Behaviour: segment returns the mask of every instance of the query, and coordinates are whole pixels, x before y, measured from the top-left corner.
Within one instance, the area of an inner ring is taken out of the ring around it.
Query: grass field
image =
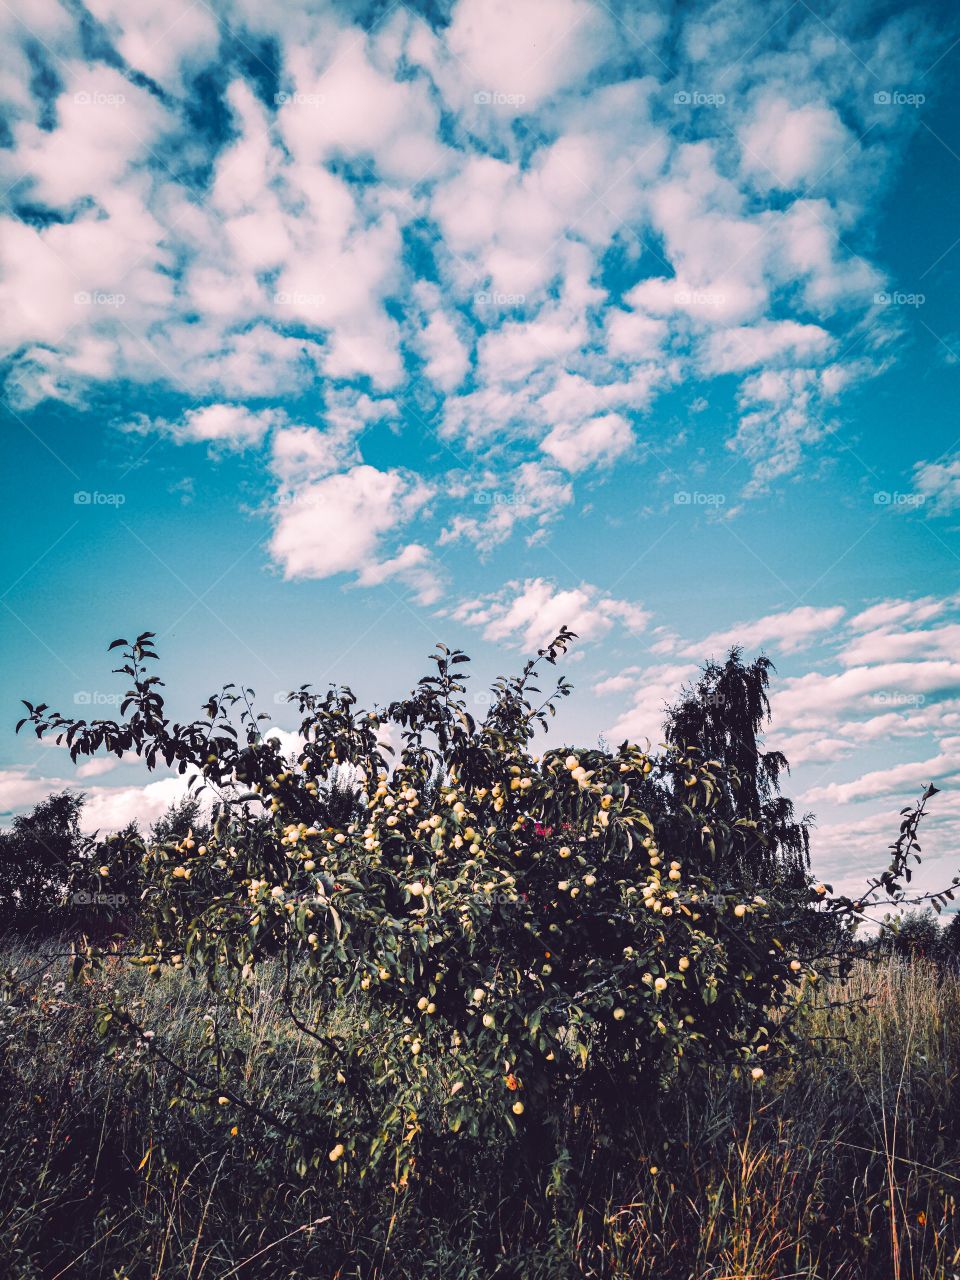
[[[570,1116],[568,1137],[540,1186],[524,1175],[507,1150],[477,1150],[454,1171],[428,1160],[405,1188],[297,1175],[260,1119],[225,1113],[222,1123],[200,1122],[181,1101],[193,1087],[143,1050],[104,1052],[95,1030],[97,1004],[119,983],[157,1032],[157,1044],[190,1070],[202,1071],[197,1052],[210,997],[183,972],[135,990],[139,976],[117,972],[84,986],[66,984],[66,962],[20,944],[9,944],[2,968],[13,971],[2,1007],[0,1089],[0,1273],[16,1277],[223,1278],[230,1276],[407,1277],[685,1277],[830,1280],[859,1276],[944,1280],[960,1274],[960,979],[920,962],[863,964],[846,988],[820,993],[831,999],[872,998],[858,1016],[848,1008],[810,1010],[801,1067],[751,1086],[714,1076],[695,1096],[674,1089],[654,1112],[651,1098],[623,1098],[622,1138],[613,1150],[592,1141],[589,1115]],[[282,1030],[270,981],[257,987],[253,1026],[234,1043],[249,1090],[281,1115],[297,1090],[327,1086],[313,1079],[310,1044]],[[339,1031],[361,1035],[356,1008],[335,1013]]]

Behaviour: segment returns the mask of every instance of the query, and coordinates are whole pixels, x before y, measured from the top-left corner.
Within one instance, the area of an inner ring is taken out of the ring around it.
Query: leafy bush
[[[202,975],[218,1001],[205,1024],[203,1067],[185,1067],[133,1005],[113,1001],[98,1024],[118,1044],[143,1046],[190,1082],[179,1105],[266,1123],[285,1139],[301,1170],[335,1168],[338,1177],[383,1175],[403,1186],[414,1167],[461,1167],[483,1143],[506,1142],[535,1169],[576,1126],[614,1139],[625,1095],[657,1098],[678,1078],[694,1086],[708,1068],[753,1081],[791,1055],[801,992],[818,978],[809,946],[801,956],[792,944],[798,921],[814,912],[835,923],[858,917],[874,892],[897,899],[926,798],[904,821],[891,865],[859,902],[831,897],[802,871],[769,765],[758,805],[735,802],[757,782],[735,764],[678,741],[658,756],[624,742],[618,749],[532,751],[532,740],[570,688],[562,678],[545,697],[535,682],[573,637],[565,630],[515,677],[496,681],[488,715],[478,724],[466,709],[463,654],[438,645],[436,671],[383,713],[362,712],[348,689],[296,692],[303,754],[293,763],[261,732],[251,690],[227,687],[208,701],[205,719],[178,725],[165,716],[150,633],[124,646],[123,672],[132,680],[121,723],[72,721],[28,702],[26,723],[68,745],[74,759],[106,748],[189,770],[214,797],[209,829],[168,830],[145,842],[135,833],[99,846],[106,883],[130,875],[135,851],[143,910],[142,933],[111,950],[156,978],[172,968]],[[291,1094],[277,1111],[250,1087],[230,1043],[230,1027],[251,1020],[251,993],[265,964],[282,973],[281,1007],[288,1025],[313,1043],[312,1086]],[[757,865],[759,845],[770,846],[766,870],[776,870],[778,849],[791,861],[790,893],[780,899],[745,891],[740,867]],[[74,972],[111,963],[108,947],[90,944],[77,949]],[[380,743],[386,722],[399,728],[401,747],[391,768]],[[346,1008],[362,1035],[344,1035],[338,1020]]]
[[[47,926],[60,911],[77,862],[84,856],[85,841],[78,825],[84,796],[65,791],[45,797],[30,813],[15,817],[10,831],[0,831],[0,921],[8,927],[35,928]]]
[[[882,934],[881,945],[887,950],[903,959],[923,958],[936,961],[941,958],[943,951],[943,941],[941,927],[936,917],[928,911],[913,910],[893,922]]]

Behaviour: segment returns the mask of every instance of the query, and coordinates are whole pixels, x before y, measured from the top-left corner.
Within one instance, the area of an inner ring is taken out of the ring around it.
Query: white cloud
[[[513,114],[531,110],[550,94],[577,87],[614,46],[615,34],[602,10],[582,0],[526,0],[522,6],[507,0],[460,0],[444,39],[457,60],[455,71],[464,83],[464,96],[480,92],[494,95],[492,101],[476,104],[481,108]]]
[[[637,682],[636,677],[640,671],[640,667],[630,666],[617,675],[604,678],[594,683],[591,691],[598,696],[607,696],[622,693],[634,687]]]
[[[597,587],[587,584],[564,590],[547,580],[536,578],[507,584],[498,594],[464,601],[451,611],[452,618],[467,625],[483,628],[484,637],[492,642],[502,642],[531,650],[541,647],[567,625],[583,642],[600,639],[618,626],[633,634],[639,634],[646,628],[650,615],[639,605],[604,595]]]
[[[792,729],[813,728],[837,722],[838,718],[867,705],[865,699],[878,698],[874,706],[894,704],[911,707],[910,697],[939,697],[960,694],[960,662],[947,660],[884,663],[873,666],[859,666],[834,674],[812,673],[784,680],[772,700],[775,726]]]
[[[87,61],[77,23],[45,0],[36,0],[30,17],[56,61],[63,86],[40,123],[22,51],[8,51],[0,71],[12,110],[13,147],[0,154],[0,176],[25,200],[50,207],[50,221],[6,219],[0,291],[0,346],[14,364],[7,390],[19,410],[50,397],[81,405],[93,386],[117,380],[219,402],[255,416],[268,412],[241,403],[351,385],[355,392],[416,392],[426,427],[492,472],[533,465],[545,454],[575,474],[626,456],[640,417],[669,386],[729,374],[741,376],[738,427],[730,445],[751,467],[748,497],[793,473],[831,437],[830,411],[843,391],[881,366],[869,339],[858,358],[837,357],[870,314],[880,272],[851,248],[896,145],[894,130],[857,140],[868,112],[864,69],[906,83],[930,38],[921,25],[835,22],[843,34],[828,40],[812,14],[756,40],[757,11],[712,6],[671,21],[654,9],[620,17],[590,0],[458,0],[435,25],[401,6],[370,29],[328,6],[261,11],[242,3],[237,21],[279,44],[284,72],[274,111],[232,62],[225,77],[229,140],[217,150],[182,106],[199,70],[229,55],[211,11],[176,0],[123,7],[118,0],[93,0],[93,12],[125,62],[163,87],[156,94],[105,60]],[[710,114],[669,109],[679,83],[667,69],[672,63],[703,79],[720,64],[741,127],[712,129]],[[939,514],[956,506],[954,460],[919,465],[916,486]],[[180,438],[263,445],[252,418],[231,428],[189,416]],[[457,512],[447,534],[492,542],[520,523],[498,512],[486,520]],[[651,256],[624,297],[611,283],[608,256],[614,246],[629,264]],[[335,471],[362,464],[356,449],[324,423]],[[81,294],[123,301],[77,304]]]
[[[845,646],[839,656],[844,664],[852,666],[891,663],[920,658],[939,658],[950,659],[960,651],[960,623],[951,623],[925,629],[913,630],[872,630],[857,636]]]
[[[855,615],[849,622],[850,630],[857,632],[869,632],[879,629],[885,629],[898,623],[912,622],[918,625],[941,615],[945,609],[955,602],[956,598],[928,596],[916,599],[885,600],[871,606]]]
[[[507,540],[518,526],[532,528],[527,540],[531,544],[542,539],[551,523],[560,517],[565,507],[573,502],[573,488],[562,473],[539,462],[524,462],[504,476],[488,469],[476,474],[451,476],[444,488],[447,496],[471,512],[458,511],[440,534],[439,545],[445,545],[463,538],[473,542],[481,553],[486,553]]]
[[[635,441],[629,424],[620,414],[607,414],[579,424],[564,422],[554,427],[541,443],[542,450],[570,472],[579,472],[590,466],[611,463],[629,451]]]
[[[934,515],[943,516],[952,514],[960,508],[960,454],[954,453],[934,462],[919,462],[914,469],[914,480],[915,492],[922,497],[924,502]]]
[[[833,344],[831,336],[819,326],[787,320],[728,329],[711,335],[706,345],[705,364],[710,371],[718,374],[742,371],[757,366],[769,366],[787,357],[794,361],[805,361],[825,355]]]
[[[805,802],[814,803],[824,800],[842,804],[889,796],[902,796],[904,805],[911,802],[917,789],[930,783],[941,784],[955,774],[960,766],[960,753],[941,753],[926,760],[906,762],[867,773],[847,783],[832,783],[811,789],[803,797]]]
[[[323,578],[346,572],[356,572],[371,585],[389,576],[380,555],[382,540],[417,514],[431,497],[432,489],[416,476],[397,470],[382,471],[363,464],[298,486],[275,511],[275,526],[269,549],[288,578]],[[423,573],[423,557],[407,548],[402,561],[394,559],[391,573],[413,568]]]
[[[157,431],[169,435],[177,444],[206,443],[215,448],[239,450],[259,445],[272,428],[285,422],[285,415],[279,411],[267,409],[254,411],[237,404],[218,403],[187,410],[179,421],[152,420],[142,417],[125,425],[124,429],[140,432]]]
[[[127,786],[77,786],[75,779],[37,775],[22,769],[0,770],[0,809],[9,811],[29,809],[50,794],[67,789],[84,792],[85,802],[81,814],[81,829],[86,832],[116,832],[136,820],[143,832],[164,813],[171,804],[186,796],[189,776],[172,776]],[[106,758],[95,758],[77,770],[77,778],[85,779],[102,774],[103,769],[91,767],[112,763]]]
[[[837,627],[845,611],[841,606],[818,607],[799,606],[791,610],[770,614],[750,622],[741,622],[725,630],[712,633],[701,641],[689,644],[683,649],[684,655],[692,657],[715,655],[737,644],[749,649],[772,644],[787,654],[803,648],[815,638]]]
[[[640,678],[640,687],[635,694],[631,703],[605,732],[605,736],[614,743],[648,741],[655,746],[661,742],[666,708],[677,700],[684,685],[697,675],[699,668],[696,664],[671,664],[650,667],[644,670]]]
[[[845,150],[854,142],[833,108],[818,103],[794,107],[785,98],[772,94],[763,94],[757,100],[752,118],[739,131],[743,167],[759,188],[793,188],[814,181],[841,159]]]

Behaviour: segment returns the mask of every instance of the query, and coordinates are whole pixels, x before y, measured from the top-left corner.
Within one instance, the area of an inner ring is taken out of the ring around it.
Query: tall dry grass
[[[64,985],[63,961],[46,961],[30,948],[8,949],[0,968],[18,968],[0,1011],[0,1274],[15,1277],[193,1280],[270,1276],[555,1280],[568,1276],[700,1280],[950,1280],[960,1275],[960,979],[925,964],[890,961],[861,965],[845,988],[825,989],[805,1019],[803,1055],[797,1066],[750,1087],[720,1075],[662,1098],[624,1098],[621,1143],[606,1149],[591,1139],[588,1116],[557,1156],[542,1187],[525,1182],[507,1150],[479,1151],[459,1169],[433,1169],[401,1193],[385,1187],[335,1187],[331,1179],[301,1178],[266,1128],[200,1119],[177,1101],[188,1092],[174,1075],[139,1051],[106,1052],[94,1031],[97,1000],[119,988],[185,1066],[201,1071],[200,1037],[210,998],[184,973],[144,986],[136,975],[109,972],[88,988]],[[274,1110],[283,1112],[301,1092],[315,1087],[311,1045],[279,1017],[276,985],[266,980],[255,991],[252,1028],[235,1039],[247,1088]],[[354,1010],[336,1012],[340,1032],[362,1035]]]

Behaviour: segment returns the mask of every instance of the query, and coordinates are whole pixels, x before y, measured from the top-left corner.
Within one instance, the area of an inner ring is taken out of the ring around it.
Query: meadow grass
[[[716,1072],[693,1089],[676,1087],[660,1098],[624,1098],[620,1141],[611,1146],[598,1139],[587,1114],[571,1115],[564,1139],[540,1180],[525,1173],[509,1149],[467,1149],[455,1168],[428,1161],[406,1188],[351,1181],[338,1188],[331,1174],[300,1176],[264,1122],[232,1111],[200,1116],[187,1104],[192,1088],[142,1048],[106,1051],[96,1032],[97,1006],[110,995],[138,1003],[139,1018],[182,1065],[202,1075],[201,1040],[212,997],[183,971],[152,982],[119,967],[88,984],[68,985],[64,958],[46,959],[43,947],[8,943],[0,967],[15,971],[0,1009],[0,1274],[21,1277],[187,1280],[258,1276],[556,1280],[565,1276],[790,1280],[951,1280],[960,1274],[960,978],[923,962],[863,962],[843,989],[824,987],[807,1015],[799,1064],[751,1086]],[[280,1017],[277,983],[268,975],[254,989],[251,1024],[231,1040],[248,1094],[278,1114],[289,1113],[299,1091],[320,1088],[311,1043]],[[333,1015],[340,1034],[363,1035],[357,1008],[341,1007]]]

